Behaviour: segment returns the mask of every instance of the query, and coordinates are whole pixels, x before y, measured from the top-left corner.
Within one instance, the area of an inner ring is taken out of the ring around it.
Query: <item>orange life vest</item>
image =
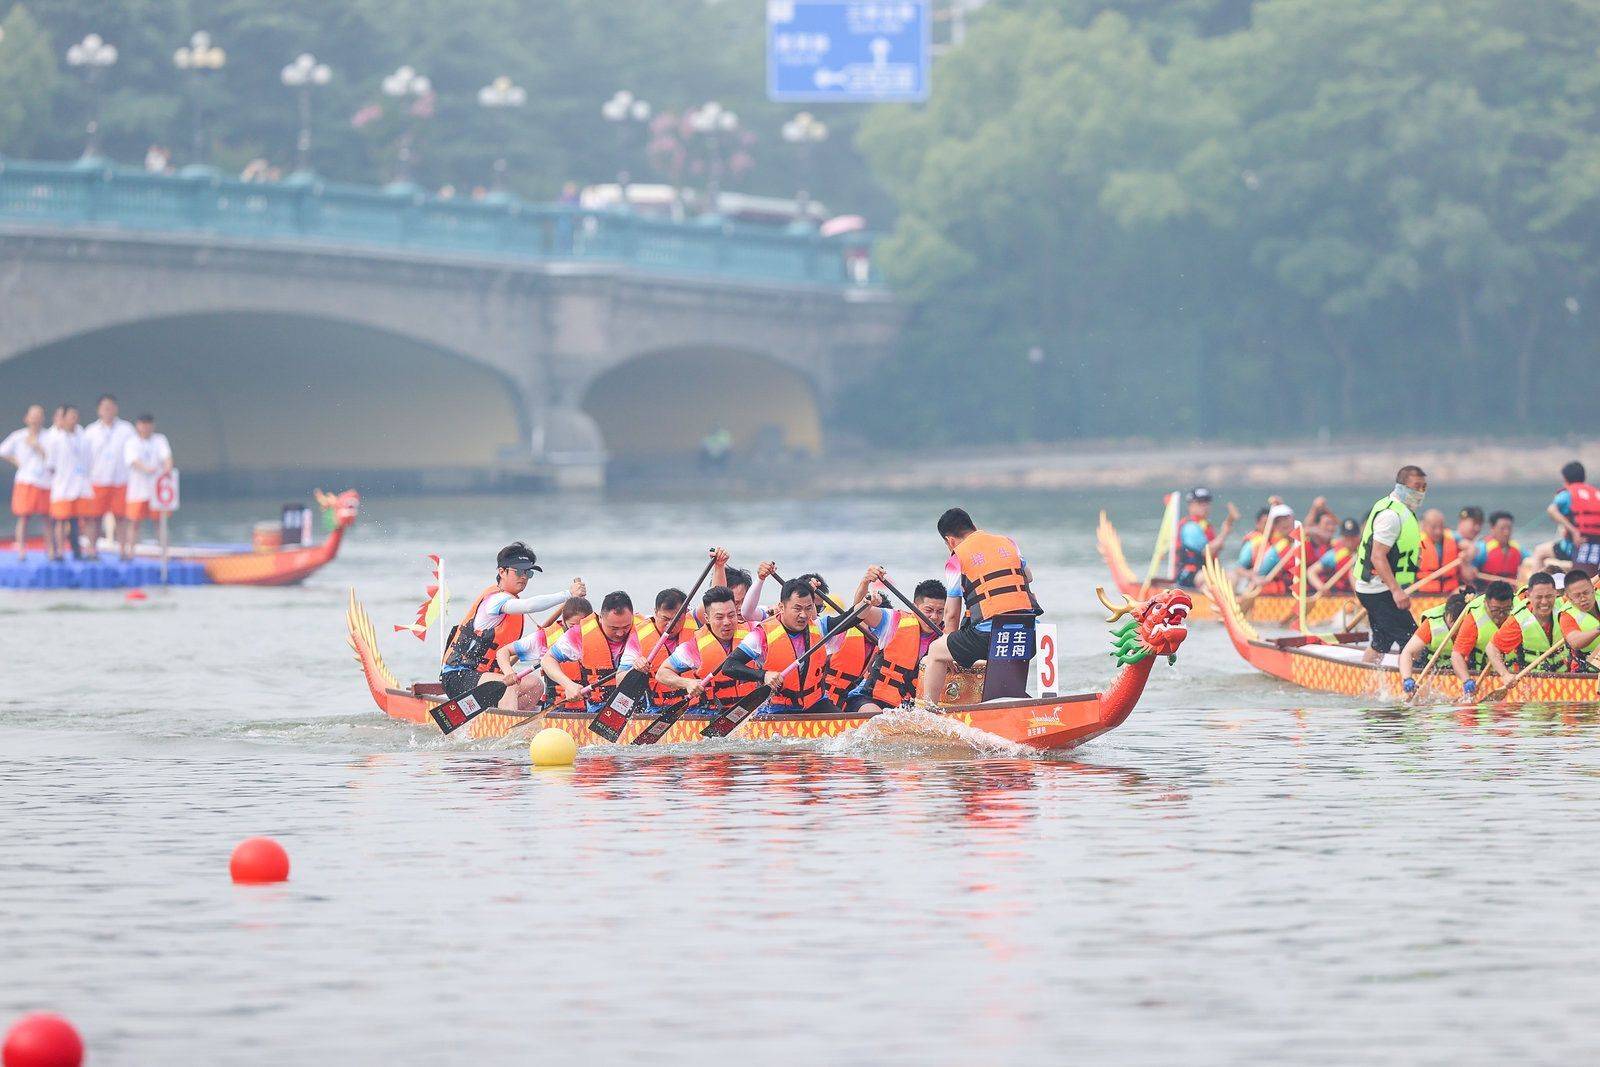
[[[602,703],[616,687],[619,679],[615,675],[618,659],[613,655],[611,644],[602,627],[598,616],[591,615],[580,625],[581,659],[575,664],[563,664],[563,667],[577,666],[577,676],[573,679],[586,688],[608,674],[613,676],[584,697],[590,704]]]
[[[1010,539],[979,530],[970,534],[956,546],[954,553],[959,565],[966,606],[974,624],[1007,614],[1040,614],[1039,606],[1030,589],[1020,557]]]
[[[648,656],[648,660],[640,662],[649,675],[648,690],[650,700],[657,708],[681,697],[681,691],[657,681],[656,673],[682,641],[691,639],[697,628],[687,614],[680,622],[678,632],[672,637],[658,642],[658,629],[653,618],[636,616],[634,627],[639,644],[641,656]]]
[[[1332,550],[1333,556],[1333,569],[1330,573],[1330,577],[1338,574],[1355,554],[1355,550],[1336,545]],[[1350,572],[1346,571],[1336,582],[1332,583],[1329,587],[1331,592],[1347,592],[1352,590]]]
[[[1276,551],[1280,561],[1287,560],[1275,578],[1262,586],[1259,592],[1266,594],[1285,594],[1293,590],[1299,573],[1300,556],[1299,537],[1298,533],[1291,533],[1270,543],[1268,550]],[[1261,560],[1265,559],[1267,550],[1263,550],[1260,555]]]
[[[827,661],[824,673],[823,688],[824,698],[842,707],[843,696],[852,689],[865,673],[870,658],[875,647],[860,630],[852,626],[845,632],[830,639],[826,655]]]
[[[727,647],[709,630],[704,630],[694,639],[700,662],[700,667],[691,673],[694,678],[709,679],[703,691],[713,703],[727,705],[748,695],[757,688],[757,683],[729,678],[717,672],[727,658],[749,632],[747,628],[741,626],[736,628],[731,644]]]
[[[518,614],[503,615],[500,622],[490,630],[474,631],[472,626],[479,608],[487,597],[501,591],[497,584],[486,588],[472,603],[460,622],[452,630],[446,641],[446,653],[442,664],[447,668],[468,668],[481,673],[495,670],[495,656],[498,648],[522,638],[525,616]]]
[[[1484,542],[1486,551],[1485,560],[1479,571],[1497,578],[1515,579],[1523,559],[1523,554],[1517,541],[1513,540],[1504,544],[1495,539],[1489,539]]]
[[[873,702],[884,709],[897,708],[915,695],[918,669],[925,650],[922,627],[917,617],[908,613],[901,616],[894,632],[873,657],[866,671],[867,692]]]
[[[812,655],[798,671],[788,675],[773,689],[772,703],[803,709],[811,707],[822,699],[822,680],[825,672],[826,652],[819,652]],[[781,620],[775,617],[764,624],[766,650],[762,668],[767,671],[782,672],[795,663],[799,656],[789,633],[782,624]],[[811,623],[806,630],[806,648],[811,648],[821,640],[821,632],[817,623]]]
[[[1441,567],[1451,565],[1460,555],[1455,537],[1447,532],[1443,538],[1443,554],[1432,539],[1425,535],[1421,540],[1417,570],[1424,578]],[[1434,580],[1413,586],[1414,591],[1428,593],[1450,593],[1460,586],[1459,571],[1453,571]]]
[[[1586,482],[1568,483],[1565,488],[1570,495],[1571,522],[1578,528],[1580,534],[1587,540],[1600,540],[1600,490]]]

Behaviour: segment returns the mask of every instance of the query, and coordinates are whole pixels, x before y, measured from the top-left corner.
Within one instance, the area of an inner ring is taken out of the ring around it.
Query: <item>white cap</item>
[[[1269,512],[1268,518],[1269,522],[1274,521],[1280,518],[1288,517],[1292,518],[1294,514],[1293,508],[1285,504],[1278,504],[1273,506]]]

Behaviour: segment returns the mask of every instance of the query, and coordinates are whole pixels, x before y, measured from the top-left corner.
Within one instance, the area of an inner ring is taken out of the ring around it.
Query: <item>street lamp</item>
[[[795,146],[800,156],[800,168],[803,185],[796,196],[797,217],[805,219],[809,205],[808,189],[811,183],[811,167],[813,147],[828,139],[828,126],[808,112],[802,111],[783,124],[780,134],[785,142]]]
[[[487,85],[480,88],[476,97],[480,106],[495,111],[519,108],[526,103],[527,95],[524,88],[514,83],[510,77],[501,74]],[[507,161],[503,153],[495,160],[493,187],[496,193],[503,194],[506,186]]]
[[[174,66],[179,70],[193,73],[190,86],[194,125],[193,136],[193,157],[196,162],[204,163],[208,156],[205,133],[204,114],[200,85],[202,78],[209,72],[219,71],[225,66],[227,58],[225,50],[213,43],[208,32],[201,30],[192,35],[188,45],[178,48],[173,55]]]
[[[408,65],[402,65],[384,79],[381,85],[382,92],[398,102],[408,97],[416,98],[407,110],[410,116],[398,147],[395,183],[401,185],[410,185],[413,160],[416,125],[413,120],[425,117],[432,112],[426,103],[432,92],[431,80]]]
[[[301,53],[294,61],[282,68],[280,75],[282,84],[297,92],[299,111],[299,130],[296,143],[297,153],[296,175],[309,176],[311,172],[311,93],[313,88],[326,86],[331,80],[331,69],[327,64],[318,62],[312,53]]]
[[[90,117],[86,127],[86,143],[83,160],[87,161],[99,159],[99,127],[100,101],[99,84],[104,71],[117,62],[118,52],[115,46],[103,40],[98,34],[90,33],[81,41],[67,48],[66,57],[69,66],[83,69],[91,97]]]
[[[723,166],[721,135],[732,133],[739,129],[739,119],[735,112],[725,109],[717,101],[709,101],[690,112],[688,117],[691,130],[706,137],[709,161],[707,191],[708,210],[712,213],[717,213]]]
[[[626,209],[629,205],[628,190],[630,175],[626,165],[628,156],[627,145],[630,127],[644,127],[652,115],[652,105],[646,100],[636,97],[629,90],[619,90],[601,106],[602,117],[617,129],[617,152],[619,165],[617,181],[621,206]]]

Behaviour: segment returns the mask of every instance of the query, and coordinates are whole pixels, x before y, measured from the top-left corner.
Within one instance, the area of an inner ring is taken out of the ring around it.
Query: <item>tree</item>
[[[0,153],[26,157],[33,152],[51,125],[58,75],[53,48],[48,35],[22,4],[13,7],[0,22],[0,86]]]

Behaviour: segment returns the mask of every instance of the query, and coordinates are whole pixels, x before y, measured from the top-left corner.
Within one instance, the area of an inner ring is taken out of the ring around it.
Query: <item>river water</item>
[[[37,1007],[63,1011],[84,1030],[92,1064],[833,1063],[1571,1063],[1595,1054],[1600,768],[1593,717],[1542,710],[1484,719],[1446,709],[1399,711],[1297,690],[1251,672],[1212,623],[1197,623],[1174,668],[1157,666],[1143,704],[1121,729],[1062,758],[1029,757],[1004,745],[861,736],[824,743],[584,750],[573,769],[531,771],[523,748],[442,739],[384,718],[370,703],[343,638],[344,599],[354,585],[382,632],[415,612],[431,552],[444,553],[463,605],[488,579],[493,550],[514,536],[536,546],[552,587],[579,573],[599,592],[690,583],[708,544],[725,543],[742,563],[770,554],[786,573],[816,569],[847,590],[866,562],[885,562],[904,587],[942,566],[934,499],[727,502],[433,497],[370,501],[342,556],[300,589],[157,589],[141,604],[112,593],[0,593],[0,1023]],[[1094,689],[1113,673],[1093,586],[1106,580],[1092,541],[1096,509],[1109,503],[1138,555],[1158,509],[1148,493],[970,499],[979,522],[1019,538],[1062,639],[1066,690]],[[225,869],[232,844],[255,833],[277,836],[293,855],[292,881],[278,887],[233,887]],[[277,502],[232,501],[188,508],[175,526],[179,539],[236,538]],[[385,654],[404,678],[427,671],[431,649],[384,632]],[[1542,495],[1508,490],[1471,496],[1533,514]]]

